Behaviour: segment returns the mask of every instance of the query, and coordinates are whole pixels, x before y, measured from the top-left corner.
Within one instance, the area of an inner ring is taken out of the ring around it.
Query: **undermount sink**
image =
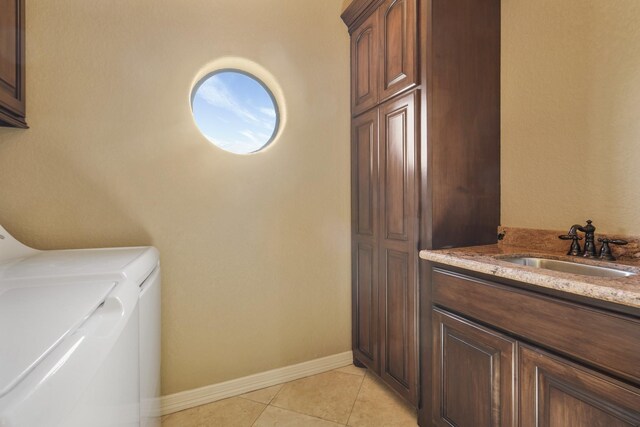
[[[635,275],[635,273],[614,268],[601,266],[589,265],[572,262],[533,257],[515,256],[500,258],[500,260],[520,265],[550,270],[567,273],[581,275],[599,277],[627,277]]]

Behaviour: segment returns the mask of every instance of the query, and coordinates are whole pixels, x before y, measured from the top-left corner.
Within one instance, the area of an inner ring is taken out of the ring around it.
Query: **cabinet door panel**
[[[415,103],[415,94],[410,94],[398,100],[381,106],[380,158],[381,176],[381,202],[383,234],[385,239],[403,242],[408,242],[414,238],[414,224],[411,223],[416,214],[415,190],[416,170],[415,162],[416,158]]]
[[[378,41],[379,37],[378,32],[378,14],[373,14],[354,31],[351,38],[351,55],[352,59],[351,70],[352,111],[353,115],[357,115],[375,106],[378,100],[378,72],[379,62]]]
[[[417,402],[417,251],[417,222],[416,167],[415,92],[397,100],[385,104],[380,107],[380,141],[379,145],[380,181],[380,314],[381,323],[380,332],[381,340],[380,373],[385,382],[412,403]]]
[[[373,236],[375,232],[377,216],[376,212],[378,187],[377,182],[378,118],[377,110],[373,110],[355,119],[353,123],[352,148],[352,173],[353,227],[354,232],[359,235]]]
[[[354,273],[353,284],[353,346],[354,356],[361,362],[374,371],[378,369],[378,297],[377,274],[378,264],[375,244],[363,242],[355,242],[353,266]]]
[[[25,109],[24,94],[24,68],[23,64],[24,52],[24,0],[0,0],[0,123],[4,121],[12,125],[24,127],[24,113]]]
[[[380,22],[380,43],[382,57],[380,63],[380,98],[385,99],[416,83],[416,29],[417,25],[416,6],[416,0],[388,0],[379,8]]]
[[[409,280],[411,276],[410,255],[406,253],[392,250],[385,250],[385,278],[385,288],[386,318],[384,323],[386,340],[384,348],[385,374],[391,377],[405,388],[409,388],[408,356],[407,349],[411,348],[407,327],[410,322],[408,318],[409,311],[407,306],[410,302],[409,294],[410,290]]]
[[[516,342],[507,337],[458,317],[439,310],[433,310],[433,325],[433,424],[439,426],[473,427],[480,426],[494,427],[515,426],[513,391],[515,379],[513,370]]]
[[[520,346],[521,427],[627,427],[640,425],[640,389],[624,384],[583,367],[533,348]]]
[[[354,357],[374,371],[378,371],[379,353],[378,318],[378,232],[377,228],[378,178],[378,111],[374,110],[357,117],[353,122],[351,159],[352,158],[352,275],[352,326],[353,330],[352,343]]]

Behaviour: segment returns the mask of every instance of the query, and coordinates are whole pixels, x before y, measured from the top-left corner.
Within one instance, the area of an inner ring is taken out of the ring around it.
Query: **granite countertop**
[[[424,250],[420,252],[420,257],[427,260],[502,278],[518,281],[533,285],[640,309],[640,258],[635,254],[629,254],[621,257],[619,261],[611,262],[567,256],[562,252],[558,253],[557,248],[538,244],[529,249],[517,245],[517,240],[507,238],[507,242],[491,245],[435,250]],[[637,273],[633,276],[613,278],[585,276],[520,265],[501,260],[508,256],[530,256],[610,267]],[[507,229],[513,234],[513,229]]]

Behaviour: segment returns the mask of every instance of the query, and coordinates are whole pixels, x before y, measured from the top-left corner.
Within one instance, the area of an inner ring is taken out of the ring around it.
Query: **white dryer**
[[[0,226],[0,427],[159,426],[160,360],[160,272],[158,251],[151,247],[41,251],[22,245]]]

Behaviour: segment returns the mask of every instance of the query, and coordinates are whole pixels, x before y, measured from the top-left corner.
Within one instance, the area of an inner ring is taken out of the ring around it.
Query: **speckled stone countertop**
[[[566,256],[569,242],[563,242],[559,246],[551,237],[557,239],[558,231],[501,228],[499,232],[505,232],[505,239],[498,244],[492,245],[436,250],[424,250],[420,252],[420,257],[426,260],[503,278],[564,292],[632,307],[640,309],[640,260],[637,250],[640,239],[626,237],[630,242],[626,251],[615,248],[619,261],[610,262]],[[531,256],[594,265],[610,267],[635,273],[633,276],[613,278],[585,276],[520,265],[501,260],[508,256]],[[546,235],[549,239],[527,239],[522,236],[529,233],[536,236]],[[526,242],[529,247],[525,248],[518,242]]]

